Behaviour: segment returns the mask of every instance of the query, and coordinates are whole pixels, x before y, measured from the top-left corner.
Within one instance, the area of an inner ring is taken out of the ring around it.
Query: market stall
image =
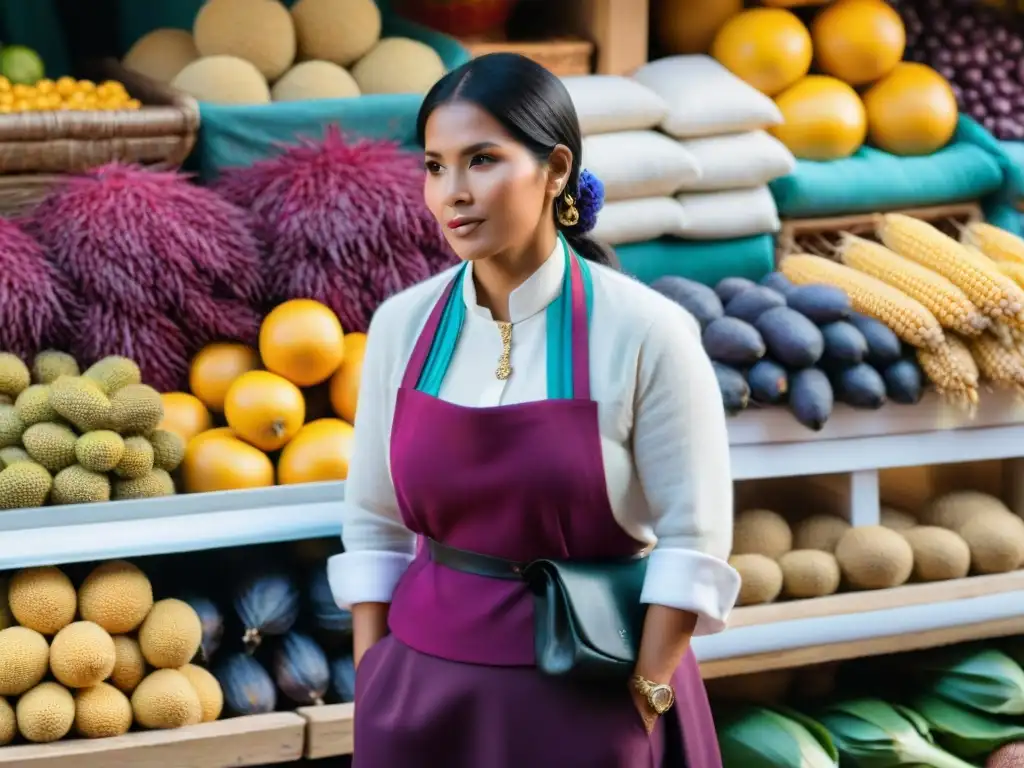
[[[837,723],[857,710],[813,708],[780,695],[752,704],[737,692],[754,672],[793,677],[806,667],[987,640],[1009,653],[1024,633],[1024,409],[1024,243],[1009,209],[1024,188],[1017,100],[1024,85],[1006,57],[980,61],[988,39],[1019,48],[1014,26],[992,9],[851,0],[794,8],[669,0],[651,3],[652,59],[648,62],[646,4],[610,0],[573,4],[547,37],[514,34],[514,2],[479,2],[468,16],[414,2],[366,3],[346,19],[330,14],[331,0],[263,3],[209,2],[121,5],[119,61],[109,80],[54,79],[61,57],[0,59],[0,136],[19,150],[0,154],[0,187],[18,198],[0,229],[0,583],[0,766],[271,765],[352,754],[351,615],[337,609],[323,583],[324,559],[337,548],[337,504],[344,494],[367,327],[384,298],[453,264],[453,257],[422,204],[422,159],[406,149],[421,96],[445,70],[488,49],[519,50],[560,71],[581,118],[585,165],[604,181],[606,202],[595,234],[616,249],[624,269],[686,308],[699,321],[727,411],[736,502],[733,563],[743,576],[743,592],[728,631],[693,642],[713,694],[761,708],[721,711],[720,735],[729,768],[744,765],[729,750],[791,703],[830,761],[854,748]],[[953,755],[974,761],[1023,736],[1024,707],[993,712],[949,693],[951,703],[1014,723],[963,750],[929,701],[906,704]],[[175,170],[194,143],[203,183]],[[32,711],[58,712],[44,733]],[[29,604],[55,606],[50,617],[32,614]],[[2,166],[14,158],[35,158],[33,167]]]

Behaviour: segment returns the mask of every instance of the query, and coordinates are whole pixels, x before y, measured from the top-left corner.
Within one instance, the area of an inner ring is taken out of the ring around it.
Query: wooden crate
[[[558,76],[588,75],[592,72],[592,59],[595,47],[590,41],[576,38],[563,38],[541,41],[510,41],[491,37],[487,38],[467,39],[460,41],[474,57],[499,52],[514,52],[527,57],[540,64]]]
[[[874,239],[876,213],[835,217],[784,220],[776,241],[776,263],[789,254],[806,253],[830,257],[834,255],[842,233],[848,233]],[[897,212],[927,221],[949,235],[958,236],[963,225],[983,219],[980,207],[975,201],[945,205],[908,209]]]

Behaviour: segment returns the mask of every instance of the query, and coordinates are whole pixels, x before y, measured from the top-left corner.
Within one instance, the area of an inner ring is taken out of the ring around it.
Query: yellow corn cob
[[[922,220],[901,214],[885,214],[878,217],[876,231],[879,238],[888,248],[905,257],[944,276],[960,288],[981,311],[992,318],[1015,317],[1024,309],[1024,289],[1005,279],[992,262],[972,257],[968,248]]]
[[[990,321],[968,298],[963,291],[946,278],[919,264],[896,254],[885,246],[844,232],[838,254],[843,263],[852,268],[876,278],[901,291],[919,302],[935,316],[942,326],[966,336],[978,335],[990,325]]]
[[[996,265],[1000,272],[1014,281],[1018,285],[1024,287],[1024,262],[1019,263],[1007,261],[997,261]]]
[[[977,387],[978,379],[977,370],[969,351],[960,344],[961,349],[957,348],[957,341],[948,342],[955,337],[947,336],[947,342],[933,349],[918,349],[916,353],[918,361],[926,378],[931,382],[940,396],[953,403],[970,406],[978,403],[978,392]],[[965,365],[964,352],[970,361],[969,366]]]
[[[984,222],[975,222],[967,225],[962,231],[960,238],[962,243],[977,249],[991,259],[997,262],[1013,263],[1024,266],[1024,240],[1008,231]]]
[[[994,386],[1002,388],[1013,388],[1024,394],[1024,359],[1015,347],[1006,347],[993,336],[985,334],[970,341],[970,348],[982,376]]]
[[[847,293],[855,310],[876,319],[885,324],[905,342],[918,348],[934,348],[944,343],[944,335],[939,321],[921,303],[878,279],[826,258],[807,254],[796,254],[784,257],[778,269],[796,285],[817,284],[827,284],[839,288]]]
[[[976,388],[979,382],[980,374],[977,365],[970,348],[965,341],[951,334],[946,337],[948,349],[954,365],[958,369],[957,376],[966,383],[968,387]]]

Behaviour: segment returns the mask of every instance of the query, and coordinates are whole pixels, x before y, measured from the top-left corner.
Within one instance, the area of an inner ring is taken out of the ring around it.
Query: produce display
[[[216,491],[346,479],[351,455],[354,423],[366,336],[361,333],[345,334],[336,315],[326,305],[302,298],[281,304],[269,313],[260,327],[258,350],[241,344],[216,343],[203,348],[192,362],[189,379],[191,391],[163,393],[164,416],[161,426],[187,443],[180,474],[181,487],[186,493]]]
[[[142,105],[139,100],[131,97],[122,83],[111,79],[97,84],[89,80],[79,80],[69,77],[63,77],[57,80],[42,78],[30,83],[13,83],[6,77],[0,76],[0,114],[57,111],[78,111],[99,110],[103,111],[138,110]]]
[[[159,428],[164,416],[160,392],[142,383],[138,365],[130,359],[116,356],[104,358],[80,373],[77,360],[65,353],[49,349],[37,355],[30,369],[16,354],[0,353],[0,429],[0,509],[8,509],[150,498],[175,494],[175,486],[170,474],[181,464],[185,451],[185,440],[175,432]]]
[[[249,104],[357,97],[366,94],[425,93],[445,72],[444,64],[434,49],[419,41],[398,37],[381,38],[382,16],[374,0],[300,0],[289,7],[275,0],[253,4],[247,0],[210,0],[198,10],[191,34],[183,30],[160,28],[139,39],[122,60],[127,68],[169,84],[203,102],[222,104]]]
[[[719,25],[710,48],[711,54],[737,76],[775,99],[785,121],[771,130],[799,159],[832,160],[850,156],[868,139],[873,146],[897,155],[927,155],[945,146],[953,136],[957,121],[957,100],[947,80],[939,72],[921,63],[925,58],[902,62],[908,35],[898,11],[884,0],[836,0],[815,11],[809,27],[792,11],[783,7],[750,8],[736,13]]]
[[[953,3],[940,0],[898,0],[896,4],[906,22],[908,59],[930,65],[951,82],[960,110],[971,115],[999,139],[1024,140],[1024,72],[1021,68],[1024,52],[1024,37],[1005,13],[979,3]]]
[[[776,693],[795,693],[796,702],[746,700],[745,693],[759,694],[755,680],[747,681],[746,690],[728,680],[711,680],[710,691],[721,690],[715,683],[732,683],[731,700],[716,701],[716,721],[724,768],[795,768],[921,766],[932,768],[1012,768],[1019,765],[1024,748],[1024,645],[1013,641],[993,646],[959,646],[918,654],[898,656],[872,663],[855,662],[840,669],[781,670],[749,677],[769,677]]]
[[[224,702],[220,682],[203,667],[195,663],[204,631],[200,617],[188,603],[174,598],[155,600],[152,585],[144,572],[129,562],[113,561],[96,566],[77,587],[63,570],[53,567],[32,568],[14,572],[3,584],[5,611],[0,612],[0,740],[0,746],[13,742],[18,736],[31,743],[50,743],[72,735],[89,739],[121,736],[134,726],[144,729],[171,729],[219,719]]]
[[[881,525],[854,527],[841,516],[819,513],[792,520],[774,510],[750,509],[739,512],[734,519],[732,564],[742,577],[739,605],[763,604],[783,600],[823,597],[838,592],[841,585],[850,590],[891,589],[909,582],[920,583],[964,578],[970,574],[1008,573],[1024,566],[1024,521],[995,497],[972,491],[958,491],[939,496],[914,513],[887,507],[882,510]]]
[[[19,740],[44,744],[68,737],[97,738],[120,736],[132,729],[171,729],[232,716],[260,714],[287,708],[354,700],[354,668],[351,655],[351,614],[336,607],[328,585],[324,557],[316,549],[292,558],[285,550],[227,551],[210,560],[189,556],[136,563],[109,561],[85,569],[45,567],[20,570],[0,578],[0,746]],[[243,563],[230,580],[213,576],[224,556]],[[153,592],[169,595],[155,600]]]

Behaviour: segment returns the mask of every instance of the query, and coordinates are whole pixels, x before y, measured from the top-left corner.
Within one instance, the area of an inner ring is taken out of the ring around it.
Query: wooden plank
[[[648,61],[648,46],[649,0],[574,0],[559,9],[566,14],[569,27],[572,33],[593,41],[596,46],[596,61],[594,69],[595,74],[628,75]]]
[[[705,680],[786,668],[801,667],[815,664],[925,649],[983,639],[1013,636],[1024,634],[1024,616],[938,629],[922,632],[800,648],[704,662],[699,666]]]
[[[22,768],[176,768],[234,768],[240,766],[259,766],[292,762],[302,758],[306,720],[294,713],[273,713],[265,715],[234,718],[175,730],[139,732],[115,738],[94,740],[70,740],[42,745],[15,746],[0,748],[0,765]]]
[[[978,576],[932,583],[907,585],[891,589],[844,593],[826,597],[738,608],[733,611],[728,624],[730,629],[802,620],[885,610],[940,603],[952,603],[956,601],[1015,591],[1024,591],[1024,570],[1010,573]],[[1024,605],[1020,608],[1024,614]]]
[[[335,756],[352,754],[354,734],[354,705],[350,703],[301,708],[296,712],[306,720],[306,728],[305,757],[312,760]]]

